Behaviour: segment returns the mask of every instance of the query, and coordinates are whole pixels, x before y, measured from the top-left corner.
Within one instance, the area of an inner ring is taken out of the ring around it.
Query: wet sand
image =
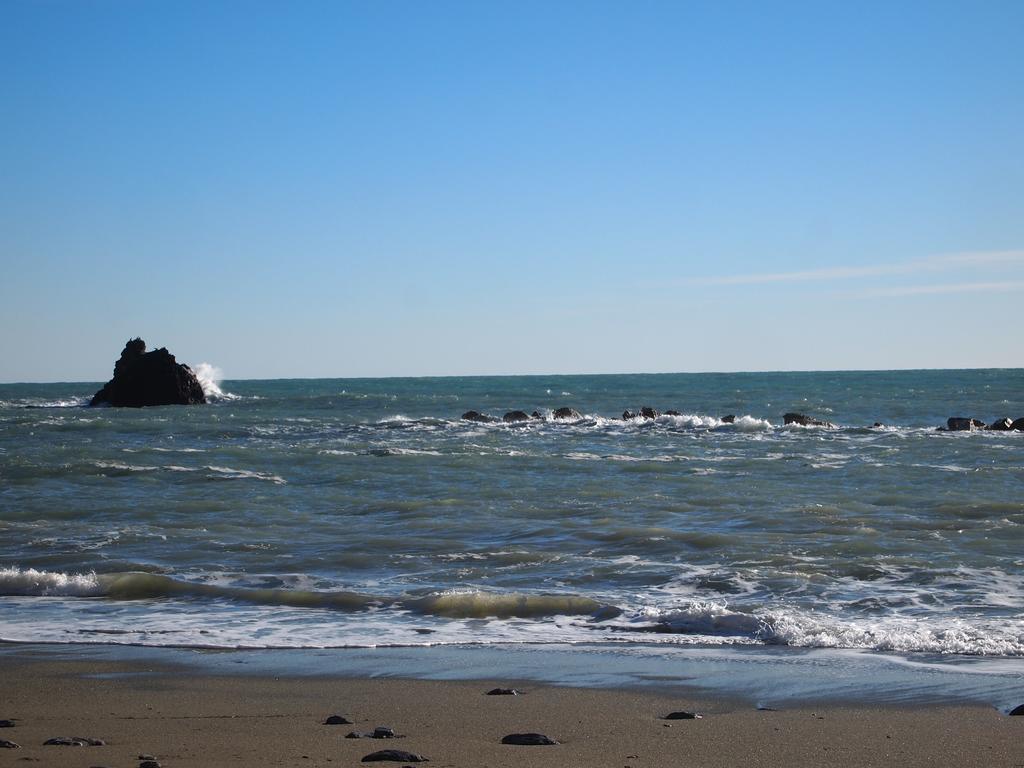
[[[701,699],[686,691],[564,688],[503,680],[466,682],[323,677],[303,678],[212,675],[179,667],[91,660],[37,661],[6,658],[0,676],[0,719],[15,719],[15,728],[0,728],[0,737],[21,744],[21,749],[0,749],[0,766],[139,766],[141,754],[154,756],[162,766],[356,766],[364,756],[381,749],[399,749],[428,757],[431,765],[465,768],[531,766],[638,768],[673,766],[1024,766],[1024,717],[1010,717],[986,706],[851,707],[817,706],[763,712],[743,701]],[[510,746],[499,743],[506,734],[538,731],[560,742],[557,746]],[[44,741],[57,736],[101,738],[107,745],[92,747],[43,746]],[[401,739],[346,739],[349,731],[370,731],[389,725]],[[660,718],[675,709],[700,712],[702,719],[668,721]],[[518,696],[487,696],[489,688],[514,685],[524,692]],[[323,725],[331,714],[345,715],[354,725]],[[376,763],[401,767],[408,762]]]

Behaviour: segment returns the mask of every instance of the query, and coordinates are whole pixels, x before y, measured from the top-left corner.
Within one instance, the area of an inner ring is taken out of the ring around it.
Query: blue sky
[[[129,336],[168,347],[184,362],[216,364],[228,378],[526,373],[1019,366],[1024,346],[1024,2],[778,3],[49,2],[12,0],[0,7],[0,381],[103,380]]]

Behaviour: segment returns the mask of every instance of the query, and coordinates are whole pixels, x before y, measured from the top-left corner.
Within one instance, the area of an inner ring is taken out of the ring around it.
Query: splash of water
[[[223,379],[223,371],[217,367],[207,362],[203,362],[194,367],[194,372],[200,384],[207,399],[213,400],[234,399],[238,397],[221,389],[220,383]]]

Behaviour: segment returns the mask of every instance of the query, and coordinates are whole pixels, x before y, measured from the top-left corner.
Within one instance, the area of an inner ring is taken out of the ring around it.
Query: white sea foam
[[[65,596],[90,597],[103,594],[105,590],[94,573],[86,574],[63,573],[3,566],[0,570],[0,596]]]

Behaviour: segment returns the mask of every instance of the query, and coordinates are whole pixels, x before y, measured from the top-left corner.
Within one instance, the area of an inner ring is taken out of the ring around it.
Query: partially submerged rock
[[[985,423],[977,419],[964,417],[950,417],[947,421],[947,431],[970,431],[978,429],[985,429]]]
[[[998,419],[994,421],[987,426],[987,430],[994,431],[1011,431],[1013,423],[1009,418],[1005,418]]]
[[[834,428],[836,426],[833,423],[812,418],[802,413],[791,412],[784,414],[784,425],[797,424],[801,426],[813,426]]]
[[[192,370],[186,365],[178,363],[165,347],[148,352],[143,339],[137,338],[127,342],[115,366],[113,378],[93,396],[90,405],[95,406],[104,404],[118,407],[143,407],[148,406],[205,404],[206,400],[202,387]]]
[[[502,420],[507,423],[521,422],[530,420],[531,417],[527,415],[524,411],[518,410],[505,413]]]
[[[501,739],[501,743],[508,745],[556,745],[560,743],[543,734],[530,732],[531,733],[516,733],[507,735]]]
[[[470,410],[462,414],[461,418],[465,420],[483,423],[493,423],[499,420],[495,417],[481,413],[474,410]]]
[[[734,424],[736,417],[732,414],[722,416],[721,421],[724,424]]]
[[[570,419],[577,420],[582,418],[582,415],[574,409],[570,407],[561,407],[554,411],[553,418],[558,419]]]

